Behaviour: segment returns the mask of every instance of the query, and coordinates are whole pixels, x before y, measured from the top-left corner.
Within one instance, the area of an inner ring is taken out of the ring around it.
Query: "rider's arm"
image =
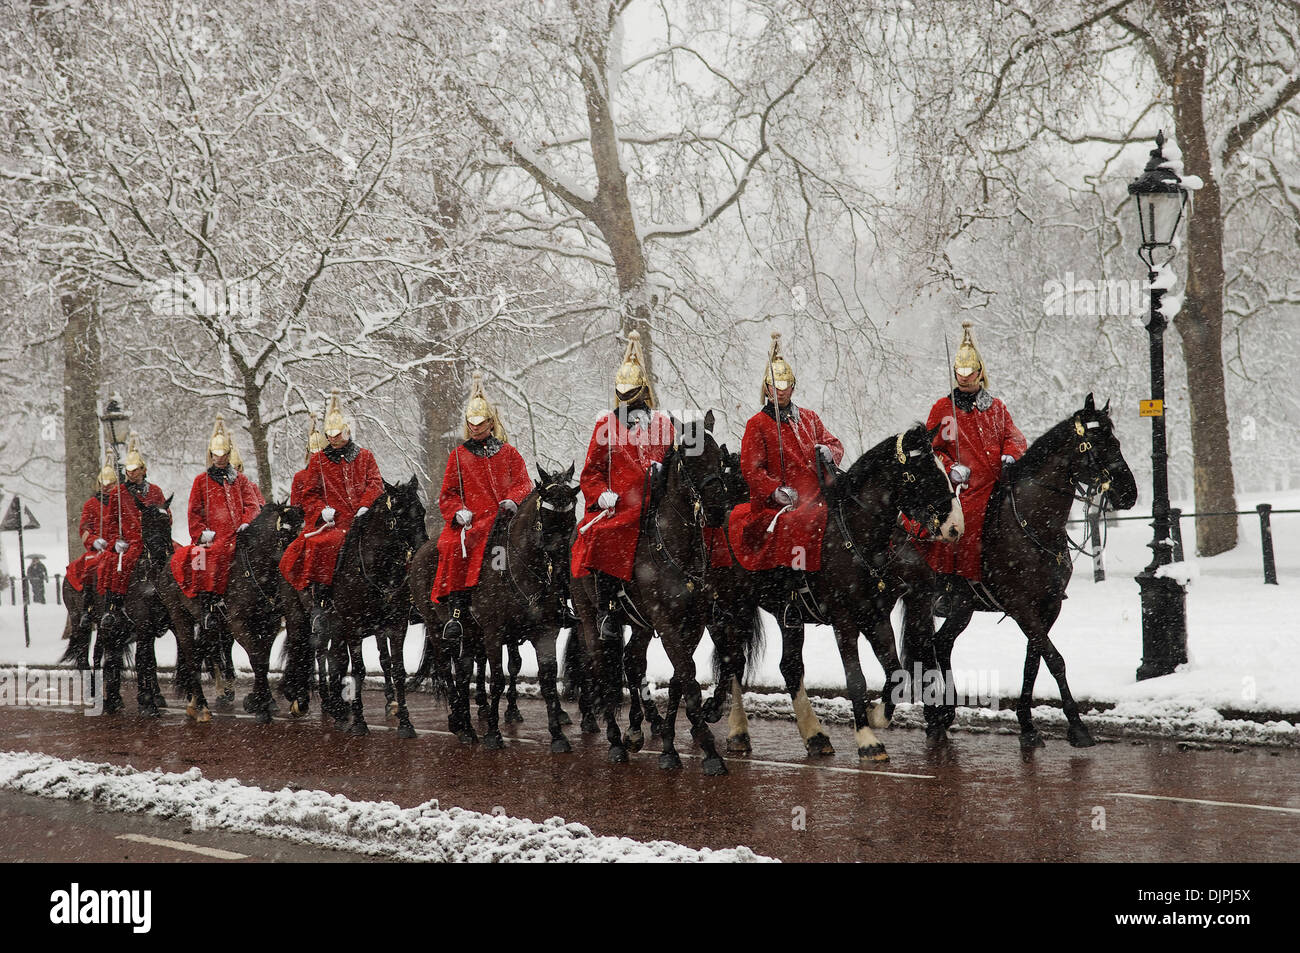
[[[750,499],[756,504],[766,504],[773,492],[781,486],[779,452],[774,438],[770,447],[763,419],[767,419],[765,414],[763,418],[756,416],[748,423],[742,440],[741,461],[742,473],[750,490]]]
[[[1002,446],[1000,451],[1001,455],[1009,456],[1017,460],[1021,457],[1027,448],[1027,440],[1013,422],[1008,411],[1003,405],[1002,414],[1004,422]]]
[[[525,462],[520,454],[514,447],[507,444],[500,452],[508,455],[507,459],[509,466],[509,488],[505,497],[520,505],[534,487],[527,470]]]
[[[595,511],[598,497],[605,491],[617,492],[612,485],[609,467],[611,452],[610,441],[616,438],[616,433],[613,413],[609,412],[599,420],[593,432],[586,458],[580,478],[580,487],[589,512]]]
[[[358,510],[362,507],[372,507],[377,499],[385,493],[384,484],[377,462],[370,450],[362,449],[358,455],[357,462],[361,464],[363,490],[358,505]]]
[[[829,448],[836,467],[840,464],[844,455],[844,448],[841,442],[827,430],[818,415],[812,414],[816,436],[816,442]]]
[[[208,529],[204,505],[205,501],[204,483],[208,478],[206,470],[194,480],[189,498],[188,511],[189,530],[192,542],[197,543],[204,531]]]
[[[439,510],[448,526],[452,526],[456,512],[464,507],[460,492],[460,474],[457,464],[457,455],[460,451],[458,446],[449,457],[438,501]]]

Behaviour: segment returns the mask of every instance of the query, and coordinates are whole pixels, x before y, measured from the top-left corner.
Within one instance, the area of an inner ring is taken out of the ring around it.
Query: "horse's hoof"
[[[569,714],[564,709],[560,708],[557,715],[557,721],[560,726],[567,727],[572,725],[572,720]]]
[[[153,703],[156,708],[161,709],[167,709],[168,707],[165,697],[161,694],[153,696]]]
[[[274,713],[279,712],[279,706],[273,696],[268,696],[266,707],[269,712]]]
[[[229,697],[223,694],[217,697],[211,707],[220,712],[226,713],[234,711],[234,703],[233,696]]]
[[[359,736],[369,735],[369,730],[368,725],[362,720],[353,720],[351,725],[346,729],[348,734]]]
[[[310,707],[308,702],[304,701],[294,700],[291,705],[290,710],[290,714],[295,717],[301,717],[309,714]]]
[[[518,724],[524,722],[524,717],[521,712],[517,707],[508,707],[504,716],[504,722],[507,724]]]
[[[490,732],[483,737],[482,743],[484,750],[503,750],[505,746],[503,738],[500,732]]]
[[[722,757],[715,754],[714,756],[704,759],[702,766],[703,773],[707,776],[720,776],[728,774],[728,770]]]
[[[834,754],[834,749],[828,736],[821,732],[819,732],[807,739],[805,743],[808,754],[812,756],[829,756]]]
[[[628,751],[619,745],[612,745],[609,750],[607,757],[607,761],[612,764],[620,764],[629,762]]]
[[[888,728],[891,720],[892,712],[886,712],[886,708],[883,702],[878,702],[868,711],[868,726],[873,729],[878,730]]]
[[[890,761],[889,756],[883,744],[877,744],[858,748],[858,754],[860,766],[866,766],[877,763],[884,763]]]
[[[550,746],[550,750],[552,754],[566,754],[572,752],[572,747],[567,738],[562,736],[552,739]]]
[[[191,696],[188,700],[185,712],[189,718],[194,719],[197,717],[198,711],[194,698]]]
[[[1035,729],[1020,732],[1020,745],[1022,749],[1029,749],[1046,747],[1045,741],[1041,733]]]
[[[479,720],[488,720],[490,709],[485,705],[480,705],[477,710],[477,716]]]
[[[598,723],[594,715],[584,715],[581,720],[580,729],[583,734],[595,734],[601,732]]]
[[[660,718],[654,719],[649,719],[651,736],[655,738],[662,738],[664,729],[664,719]]]
[[[1067,732],[1067,738],[1071,746],[1078,748],[1090,747],[1096,745],[1096,742],[1086,728],[1081,724],[1076,726],[1071,725]]]
[[[350,722],[347,717],[334,716],[334,728],[338,731],[348,731]]]
[[[157,707],[151,703],[147,705],[141,705],[138,710],[138,716],[144,718],[161,718],[161,713]]]
[[[212,713],[208,707],[204,706],[197,712],[196,722],[200,724],[205,724],[211,722],[212,718]]]
[[[462,729],[456,733],[457,740],[464,745],[472,745],[477,743],[478,739],[475,733],[468,729]]]
[[[716,699],[712,698],[702,706],[701,712],[702,716],[707,723],[713,724],[718,722],[721,718],[723,713],[721,704],[717,703]]]
[[[932,748],[941,747],[948,744],[949,740],[946,726],[940,725],[927,726],[925,742],[927,748]]]
[[[243,708],[245,713],[254,714],[257,710],[257,705],[253,693],[248,693],[243,700]],[[217,702],[221,702],[219,698]]]
[[[682,766],[682,762],[678,753],[674,749],[660,754],[658,761],[660,769],[665,770],[680,769]]]
[[[125,704],[119,699],[109,699],[104,702],[103,713],[107,715],[118,714],[124,710]]]
[[[750,736],[747,732],[728,737],[726,745],[727,752],[731,754],[741,754],[748,755],[752,753],[752,745]]]
[[[386,706],[386,717],[390,719],[397,719],[399,712],[399,704],[395,701],[389,701]]]
[[[271,724],[272,720],[271,711],[264,709],[256,712],[254,715],[255,724],[262,725]]]
[[[416,731],[411,723],[409,721],[399,724],[397,731],[397,736],[402,739],[413,739],[417,737]]]
[[[644,734],[641,730],[625,732],[623,738],[623,745],[629,752],[634,753],[641,751],[644,746]]]

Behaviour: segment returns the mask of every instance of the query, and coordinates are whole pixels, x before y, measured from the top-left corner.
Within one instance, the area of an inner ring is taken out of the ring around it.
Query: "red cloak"
[[[372,506],[385,490],[378,466],[370,451],[349,444],[337,461],[329,459],[328,450],[313,454],[308,465],[301,498],[305,519],[303,533],[288,546],[280,562],[281,573],[296,590],[303,590],[312,582],[332,584],[335,566],[346,535],[358,509]],[[320,514],[327,506],[335,509],[334,526],[326,528]]]
[[[202,591],[224,595],[228,584],[238,527],[253,520],[260,509],[252,484],[245,476],[232,470],[236,475],[233,482],[218,483],[206,470],[195,478],[189,497],[189,518],[190,546],[178,546],[173,554],[170,565],[173,576],[186,596],[195,597]],[[205,530],[212,530],[216,536],[205,547],[199,541]]]

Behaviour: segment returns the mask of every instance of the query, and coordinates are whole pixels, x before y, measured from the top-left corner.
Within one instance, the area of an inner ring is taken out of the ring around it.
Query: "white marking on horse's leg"
[[[877,701],[870,709],[868,713],[868,724],[870,728],[877,729],[884,729],[890,727],[890,721],[885,715],[885,705],[883,701]]]
[[[743,702],[743,689],[738,679],[733,676],[731,704],[728,721],[728,737],[732,738],[749,734],[747,715]]]
[[[884,746],[868,725],[855,731],[855,738],[860,756],[864,750],[870,750],[874,753],[870,756],[872,760],[886,760],[888,759],[879,757],[884,754]]]
[[[793,708],[798,728],[802,738],[806,741],[818,734],[825,734],[824,727],[813,711],[810,701],[806,692],[803,680],[801,678],[799,689],[793,700]]]

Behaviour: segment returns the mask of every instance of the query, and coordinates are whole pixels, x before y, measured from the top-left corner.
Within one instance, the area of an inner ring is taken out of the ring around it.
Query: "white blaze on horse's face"
[[[954,495],[948,516],[940,528],[939,534],[940,538],[949,541],[956,541],[964,534],[964,517],[958,495]],[[953,489],[952,485],[938,456],[933,454],[934,463],[944,477],[945,482]]]

